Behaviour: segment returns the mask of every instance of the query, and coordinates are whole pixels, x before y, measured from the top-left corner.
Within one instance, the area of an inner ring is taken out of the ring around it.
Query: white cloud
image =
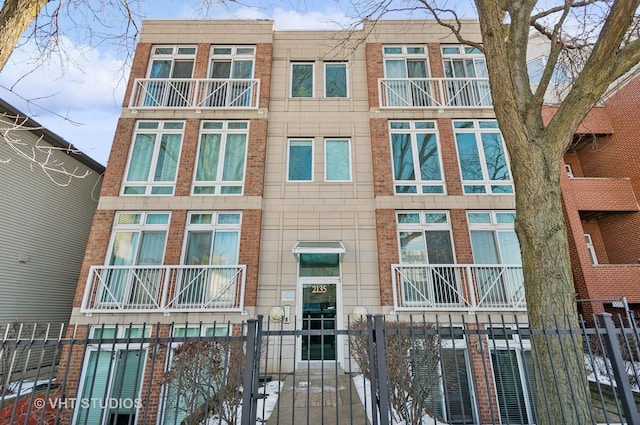
[[[26,44],[15,51],[10,60],[0,74],[0,96],[20,110],[100,162],[106,163],[124,93],[126,83],[121,75],[128,75],[128,70],[122,60],[88,46],[74,45],[69,39],[62,39],[63,55],[55,55],[37,64],[33,61],[34,46]]]

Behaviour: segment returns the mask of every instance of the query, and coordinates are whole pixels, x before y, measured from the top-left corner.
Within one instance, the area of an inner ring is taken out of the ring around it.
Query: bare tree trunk
[[[578,327],[578,319],[567,237],[560,192],[560,169],[562,156],[548,148],[549,141],[543,139],[529,141],[527,151],[512,150],[512,155],[518,155],[520,160],[512,164],[516,189],[517,214],[515,227],[521,245],[527,304],[533,329],[554,328],[556,320],[561,327]],[[570,336],[554,335],[552,331],[550,338],[537,337],[533,342],[536,348],[535,365],[538,419],[537,424],[581,424],[590,423],[587,388],[583,378],[584,363],[580,345],[576,347]]]
[[[3,69],[20,37],[23,33],[34,21],[42,9],[50,0],[5,0],[0,13],[0,71]]]

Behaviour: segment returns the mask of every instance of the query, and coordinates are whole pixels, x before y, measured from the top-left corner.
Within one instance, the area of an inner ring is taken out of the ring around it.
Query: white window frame
[[[447,190],[442,159],[442,151],[440,143],[439,132],[436,121],[428,120],[411,120],[405,121],[397,120],[389,121],[389,143],[391,158],[392,175],[395,195],[407,195],[411,196],[420,195],[447,195]],[[417,139],[417,134],[430,134],[434,135],[437,149],[437,158],[441,176],[441,180],[422,180],[420,163],[420,159],[418,154]],[[409,134],[411,139],[412,158],[415,180],[396,180],[396,175],[393,144],[393,134]],[[423,192],[425,186],[438,186],[442,188],[442,192]],[[392,128],[393,123],[405,123],[409,123],[409,129],[404,129]],[[401,186],[410,187],[415,187],[415,192],[400,192],[396,189]],[[434,126],[431,128],[416,128],[416,123],[426,123]]]
[[[426,78],[430,78],[430,66],[428,49],[427,45],[421,44],[391,44],[382,46],[383,66],[383,70],[385,78],[392,78],[387,75],[386,59],[405,60],[405,71],[407,71],[406,64],[407,60],[416,59],[425,60]],[[417,48],[424,49],[424,53],[408,53],[408,48]],[[385,50],[390,48],[399,48],[403,51],[400,53],[387,53]],[[407,74],[403,78],[410,78]]]
[[[174,324],[171,329],[171,342],[168,346],[167,360],[165,364],[165,373],[169,372],[173,364],[174,349],[180,346],[184,343],[185,338],[204,337],[209,341],[211,337],[217,340],[219,338],[225,340],[226,337],[231,335],[232,329],[228,324],[215,324],[189,325],[185,323]],[[168,392],[168,384],[162,385],[160,397],[160,406],[165,408],[158,410],[158,424],[166,420],[165,414],[171,407],[167,405]],[[185,330],[185,336],[180,336],[176,335],[177,331],[181,329]],[[187,335],[192,330],[200,331],[195,335]],[[225,330],[224,335],[217,335],[217,330]],[[207,335],[209,330],[213,330],[213,335]]]
[[[517,331],[510,335],[505,335],[503,329],[512,330],[517,330],[517,325],[504,325],[506,326],[494,327],[494,331],[489,330],[487,335],[488,347],[490,354],[497,351],[512,351],[516,353],[516,359],[518,370],[520,377],[520,387],[523,393],[527,418],[529,424],[533,424],[532,411],[536,407],[531,405],[529,390],[526,380],[525,369],[525,360],[523,356],[523,352],[532,352],[530,340],[525,338],[521,338]],[[496,381],[497,375],[493,365],[493,360],[490,358],[490,364],[493,380],[494,391],[496,391]],[[492,339],[492,335],[501,336],[504,339]],[[499,399],[496,407],[499,409]],[[532,369],[529,373],[535,373]],[[500,393],[497,398],[501,398]]]
[[[344,99],[349,98],[349,67],[348,62],[324,62],[323,68],[324,72],[324,97],[328,99]],[[340,65],[344,66],[345,72],[345,96],[332,96],[330,98],[327,94],[327,66],[335,66]]]
[[[184,121],[161,120],[157,121],[141,120],[137,121],[128,155],[127,164],[121,186],[121,195],[126,196],[173,196],[175,192],[175,187],[180,167],[180,162],[186,124]],[[172,181],[154,181],[154,175],[157,165],[163,134],[180,134],[180,139],[178,153],[176,160],[176,169],[174,177]],[[128,180],[128,176],[132,163],[133,155],[136,143],[136,137],[140,134],[153,134],[155,138],[153,151],[148,172],[147,180]],[[144,194],[130,193],[124,193],[128,187],[144,187]],[[171,188],[171,193],[151,193],[156,188]],[[140,128],[141,124],[155,123],[159,124],[156,129],[148,128]],[[163,128],[167,124],[180,124],[183,126],[179,129]]]
[[[469,232],[469,240],[472,241],[471,234],[472,231],[491,231],[494,235],[499,263],[497,264],[508,266],[521,266],[521,264],[504,263],[500,242],[497,238],[497,234],[501,232],[510,232],[515,234],[515,227],[514,223],[500,223],[497,217],[500,214],[515,215],[516,212],[512,210],[492,210],[494,211],[481,210],[477,211],[473,210],[468,210],[466,213]],[[471,223],[469,220],[469,214],[476,214],[474,213],[485,214],[489,214],[491,223]],[[472,252],[473,250],[473,242],[472,244]]]
[[[231,123],[235,124],[245,121],[202,121],[198,138],[196,157],[191,190],[191,194],[197,196],[239,196],[243,195],[245,186],[247,162],[250,128],[250,122],[246,121],[246,129],[229,129]],[[238,181],[226,181],[222,180],[224,171],[225,159],[228,137],[231,134],[246,134],[242,179]],[[199,165],[202,139],[205,134],[221,134],[216,180],[197,180],[197,169]],[[224,187],[240,187],[240,193],[220,193]],[[222,124],[222,129],[205,129],[205,124],[213,122],[218,122]],[[213,188],[214,193],[195,193],[196,187],[205,188]]]
[[[292,61],[290,64],[290,72],[289,97],[293,99],[311,99],[315,98],[315,62],[311,61]],[[294,78],[293,80],[294,67],[300,65],[306,65],[311,66],[311,96],[294,96],[293,89]]]
[[[286,177],[286,181],[294,183],[305,183],[314,182],[315,166],[315,140],[312,138],[307,138],[301,137],[299,138],[289,138],[287,141],[287,152],[286,171],[285,169]],[[290,163],[291,143],[293,142],[310,142],[311,148],[311,172],[310,179],[306,180],[296,180],[290,179]]]
[[[586,245],[590,258],[592,265],[597,265],[599,264],[594,244],[593,243],[591,235],[585,233],[584,236]]]
[[[406,232],[420,232],[422,235],[422,242],[423,252],[425,256],[425,262],[422,264],[429,264],[426,242],[424,233],[427,231],[448,231],[450,240],[453,260],[452,264],[456,264],[456,254],[450,215],[449,211],[443,210],[405,210],[396,212],[396,227],[398,250],[398,257],[402,264],[418,264],[420,263],[403,262],[402,249],[400,234]],[[446,218],[446,223],[428,223],[426,217],[430,214],[443,214]],[[419,222],[415,223],[400,222],[400,216],[405,215],[413,215],[411,214],[419,215]]]
[[[193,61],[193,67],[195,67],[195,61],[197,53],[197,45],[153,45],[151,51],[147,72],[147,78],[155,78],[151,76],[151,72],[154,60],[171,60],[171,64],[170,77],[166,78],[172,78],[173,71],[175,67],[175,63],[181,61],[186,61],[190,59]],[[172,53],[157,53],[157,49],[171,49]],[[194,53],[180,53],[181,49],[194,49]],[[192,77],[193,75],[193,68],[192,70]]]
[[[90,352],[95,352],[102,351],[106,353],[111,353],[110,376],[108,377],[107,384],[109,395],[111,395],[117,372],[117,361],[113,359],[120,351],[141,351],[143,354],[139,387],[139,392],[136,399],[141,401],[142,391],[145,381],[149,344],[145,343],[141,344],[137,343],[111,343],[107,342],[96,345],[88,345],[85,351],[78,388],[78,397],[81,397],[84,391],[86,375],[89,371]],[[96,338],[95,333],[100,330],[115,329],[116,331],[114,338],[120,339],[127,338],[134,339],[151,337],[152,327],[134,326],[123,326],[107,325],[105,326],[91,326],[89,333],[89,338]],[[80,403],[81,399],[78,398],[74,410],[72,423],[76,423],[79,419],[80,411],[87,411]],[[101,424],[107,424],[109,421],[108,413],[110,409],[108,408],[102,410],[101,417]],[[144,330],[144,334],[140,336],[127,336],[126,332],[130,330]],[[103,339],[107,341],[113,338],[101,336],[99,339]],[[136,412],[136,419],[133,423],[138,423],[138,415]]]
[[[233,65],[234,61],[245,61],[250,60],[253,62],[251,75],[248,79],[254,78],[255,71],[256,45],[213,45],[210,50],[209,67],[207,75],[211,75],[214,61],[229,61],[231,64],[230,72],[233,73]],[[231,49],[231,53],[225,54],[215,53],[215,49]],[[253,54],[245,53],[238,53],[238,49],[253,49]],[[236,77],[230,76],[226,78],[233,79]]]
[[[182,253],[181,256],[181,264],[187,264],[187,257],[186,259],[190,232],[212,232],[212,244],[214,243],[215,233],[219,231],[222,232],[236,231],[238,235],[238,242],[235,254],[235,265],[237,265],[239,257],[241,237],[242,219],[242,211],[190,211],[188,214],[184,232]],[[199,223],[191,223],[191,218],[195,215],[200,215],[203,214],[210,214],[212,217],[211,223],[207,223],[203,224]],[[239,215],[239,222],[231,224],[219,224],[220,215]],[[215,265],[210,259],[209,264],[211,265]]]
[[[492,196],[508,195],[513,196],[515,192],[513,180],[513,176],[511,171],[509,154],[505,145],[504,138],[501,133],[499,127],[491,128],[480,128],[480,122],[490,122],[497,123],[495,119],[479,120],[470,119],[468,120],[453,120],[452,123],[454,135],[454,142],[456,149],[458,165],[463,193],[466,195],[487,195]],[[509,174],[509,179],[501,180],[490,180],[487,166],[487,162],[481,138],[482,133],[496,133],[499,135],[503,150],[505,163]],[[463,165],[460,159],[460,153],[456,137],[457,134],[473,134],[475,138],[477,152],[482,174],[482,180],[465,180],[463,177]],[[466,192],[464,186],[484,186],[485,192]],[[473,122],[473,128],[455,128],[455,122]],[[492,186],[503,186],[511,188],[511,192],[492,192]]]
[[[115,216],[110,238],[109,246],[106,254],[105,263],[108,266],[115,240],[116,233],[125,231],[142,233],[146,231],[165,231],[165,240],[164,244],[165,250],[164,254],[166,254],[166,246],[171,220],[171,212],[167,211],[118,211]],[[140,216],[140,223],[131,223],[119,224],[118,222],[120,215],[139,214]],[[167,223],[158,224],[146,222],[149,215],[167,215]],[[164,262],[164,255],[162,260]]]
[[[347,138],[324,138],[324,180],[331,183],[338,182],[348,182],[352,181],[352,151],[351,153],[352,145],[351,140]],[[329,162],[327,146],[328,142],[347,142],[347,150],[348,174],[349,174],[347,179],[331,179],[329,175]]]

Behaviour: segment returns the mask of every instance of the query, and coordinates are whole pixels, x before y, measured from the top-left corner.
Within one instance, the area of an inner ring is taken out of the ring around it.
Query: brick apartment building
[[[433,21],[382,21],[349,35],[339,31],[277,31],[272,21],[146,21],[138,44],[75,299],[72,322],[84,326],[84,333],[95,335],[99,325],[158,323],[165,336],[171,323],[237,323],[260,314],[282,321],[285,329],[346,327],[348,317],[371,313],[393,314],[401,320],[415,313],[431,318],[444,313],[457,322],[486,323],[491,315],[515,314],[527,321],[519,247],[514,230],[515,198],[508,158],[493,110],[483,54],[463,45]],[[640,219],[635,193],[640,187],[639,160],[634,123],[640,79],[622,85],[586,121],[566,159],[568,174],[562,181],[578,295],[581,309],[588,313],[640,303],[639,233]],[[277,355],[290,370],[296,362],[345,362],[345,341],[330,336],[311,341],[294,340]],[[486,419],[482,400],[466,397],[463,422]],[[479,373],[474,352],[455,342],[453,348],[466,354],[453,357],[470,374]],[[518,363],[531,361],[524,342],[506,350]],[[466,22],[466,36],[480,41],[478,24]],[[100,359],[84,356],[95,369]],[[500,367],[500,353],[495,353],[494,367]],[[523,396],[524,411],[531,405]],[[150,384],[135,381],[134,388]],[[470,388],[456,390],[470,395]]]

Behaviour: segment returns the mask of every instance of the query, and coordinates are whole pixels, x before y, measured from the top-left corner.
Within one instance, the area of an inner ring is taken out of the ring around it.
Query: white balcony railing
[[[129,108],[136,109],[257,109],[259,105],[259,79],[152,79],[135,79],[129,103]]]
[[[386,78],[379,80],[378,88],[380,103],[380,108],[414,109],[435,108],[492,108],[492,101],[488,78]]]
[[[176,266],[92,266],[89,273],[81,309],[84,313],[103,312],[156,312],[167,313],[183,311],[243,311],[246,273],[246,265],[216,266]]]
[[[440,310],[468,311],[483,310],[503,311],[526,310],[526,305],[523,282],[522,266],[518,265],[397,265],[392,265],[394,305],[395,310],[423,310],[427,309]]]

